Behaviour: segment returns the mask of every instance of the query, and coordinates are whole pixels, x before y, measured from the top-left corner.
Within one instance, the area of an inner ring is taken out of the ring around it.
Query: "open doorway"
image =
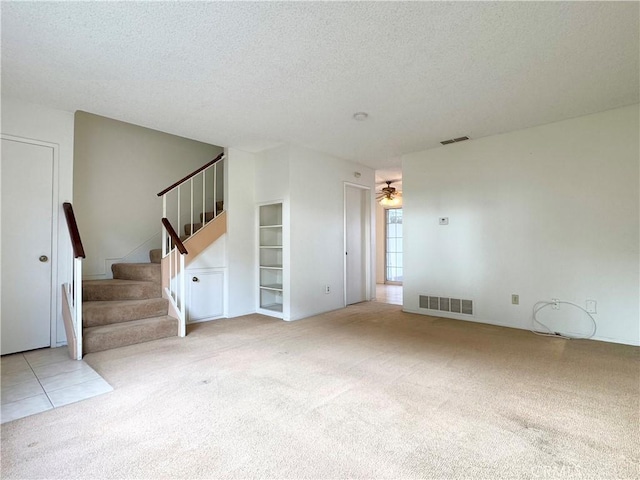
[[[385,303],[402,305],[403,259],[403,246],[402,239],[403,233],[402,212],[402,208],[390,208],[384,210],[384,217],[385,221],[384,226],[384,283],[376,285],[376,299],[381,302]]]
[[[376,211],[376,261],[377,265],[376,278],[376,300],[383,303],[403,305],[403,231],[402,188],[401,170],[397,168],[376,172],[377,193]],[[393,187],[393,192],[387,189]]]

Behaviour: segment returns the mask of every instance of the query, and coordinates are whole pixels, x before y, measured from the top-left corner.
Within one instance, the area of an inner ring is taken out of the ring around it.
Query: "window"
[[[385,211],[386,219],[386,238],[385,261],[385,283],[402,283],[403,279],[403,253],[402,238],[403,234],[402,221],[403,216],[401,207],[396,209],[388,209]]]

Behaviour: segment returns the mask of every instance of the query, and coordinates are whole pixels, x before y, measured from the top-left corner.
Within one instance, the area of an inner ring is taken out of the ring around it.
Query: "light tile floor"
[[[4,423],[92,397],[114,390],[107,382],[84,361],[70,360],[67,347],[43,349],[3,356],[0,364],[1,388],[1,406],[0,410],[1,422]]]
[[[376,301],[383,303],[399,305],[403,305],[403,289],[402,285],[398,285],[376,284]]]

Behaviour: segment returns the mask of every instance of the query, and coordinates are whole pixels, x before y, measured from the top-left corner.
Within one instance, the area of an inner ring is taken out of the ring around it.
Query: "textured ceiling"
[[[639,2],[453,2],[301,2],[291,3],[269,2],[60,2],[2,2],[2,94],[70,111],[83,110],[215,144],[255,151],[287,141],[375,167],[398,165],[400,154],[438,146],[440,140],[466,135],[474,138],[545,123],[639,102]],[[352,120],[353,112],[366,111],[371,116],[364,123]]]

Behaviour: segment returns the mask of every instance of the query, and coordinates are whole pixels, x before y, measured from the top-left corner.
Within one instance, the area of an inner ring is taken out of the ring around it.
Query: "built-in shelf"
[[[266,227],[281,226],[283,225],[282,218],[282,203],[274,203],[260,206],[259,217],[259,223],[260,227]]]
[[[260,309],[261,308],[263,309],[281,313],[283,312],[283,305],[280,303],[275,303],[273,304],[265,305],[261,305]]]
[[[283,313],[283,231],[282,202],[259,206],[259,226],[258,230],[259,242],[259,282],[258,286],[259,292],[259,310],[266,311],[262,313],[271,314],[268,312]]]

